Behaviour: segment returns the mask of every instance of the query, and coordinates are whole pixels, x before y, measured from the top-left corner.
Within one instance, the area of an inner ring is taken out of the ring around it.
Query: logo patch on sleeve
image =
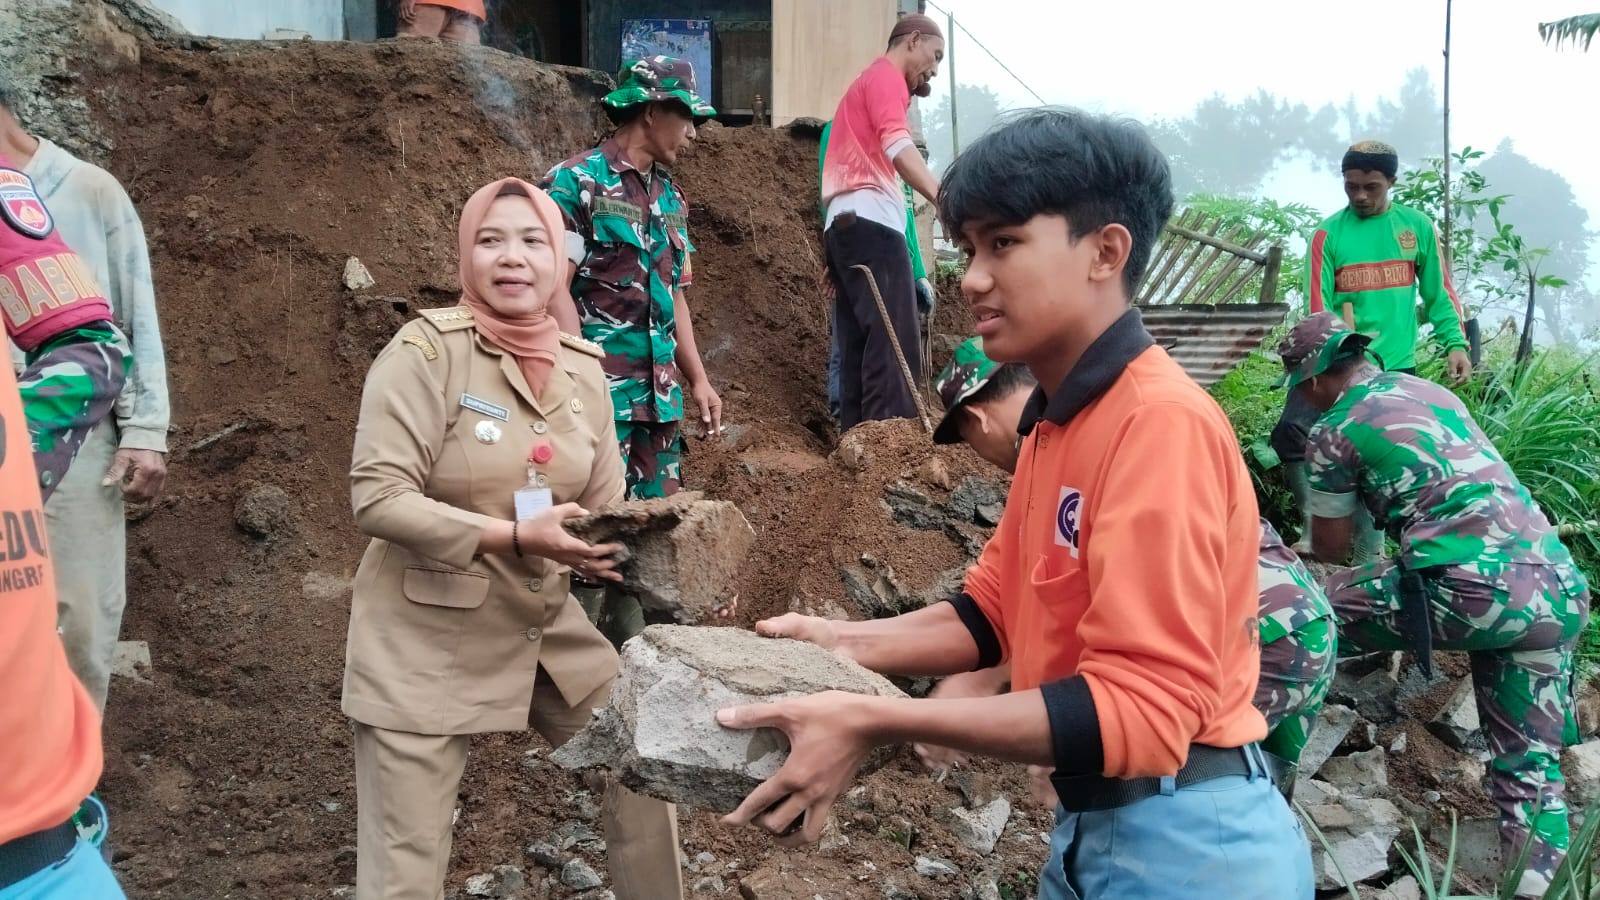
[[[1079,525],[1082,502],[1082,496],[1080,490],[1062,486],[1057,513],[1054,541],[1056,545],[1068,547],[1072,558],[1079,558]]]
[[[15,169],[0,167],[0,219],[20,234],[38,240],[48,237],[54,229],[53,217],[35,189],[32,180],[25,174]]]

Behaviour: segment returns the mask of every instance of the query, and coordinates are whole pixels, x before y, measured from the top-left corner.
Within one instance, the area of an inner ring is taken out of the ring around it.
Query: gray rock
[[[1323,706],[1313,726],[1301,755],[1298,767],[1298,777],[1304,779],[1314,777],[1357,722],[1358,717],[1354,709],[1338,704],[1328,703]]]
[[[1364,719],[1379,723],[1388,723],[1398,719],[1398,682],[1384,669],[1376,669],[1358,677],[1343,669],[1338,672],[1328,694],[1330,700],[1353,707]]]
[[[916,610],[948,598],[959,592],[966,573],[964,568],[951,569],[941,573],[933,585],[920,590],[909,588],[900,581],[892,567],[869,554],[863,554],[860,566],[842,566],[839,571],[846,595],[864,615],[870,618],[885,618]]]
[[[943,507],[924,492],[904,481],[897,481],[884,488],[884,499],[892,517],[898,522],[910,528],[921,530],[942,530],[946,522],[946,514]]]
[[[648,796],[717,813],[729,813],[761,782],[775,774],[788,754],[788,740],[778,729],[730,730],[717,725],[715,714],[720,708],[766,702],[829,690],[894,697],[905,696],[887,680],[845,658],[806,642],[763,638],[743,629],[656,625],[626,643],[610,701],[581,732],[550,757],[566,768],[607,767],[617,772],[625,785]],[[870,757],[863,771],[869,771],[893,756],[893,748],[881,748]]]
[[[1337,802],[1342,796],[1338,788],[1323,781],[1311,779],[1301,780],[1296,779],[1294,790],[1294,798],[1296,802],[1305,807],[1324,805]]]
[[[496,866],[494,872],[496,879],[496,892],[494,896],[501,898],[511,898],[520,896],[527,883],[524,873],[518,868],[508,865]]]
[[[1561,765],[1566,783],[1566,799],[1568,803],[1589,806],[1600,793],[1600,740],[1592,740],[1566,749],[1562,753]]]
[[[717,862],[716,856],[709,852],[701,852],[695,856],[695,862],[701,865],[707,865]]]
[[[585,890],[598,887],[602,884],[602,880],[595,870],[582,860],[574,859],[567,862],[562,868],[560,878],[562,883],[575,890]]]
[[[1408,703],[1421,697],[1448,680],[1448,677],[1436,669],[1432,677],[1425,676],[1417,665],[1411,664],[1405,668],[1399,680],[1397,699],[1402,704]]]
[[[1380,746],[1371,750],[1330,759],[1322,766],[1319,774],[1321,778],[1338,789],[1346,797],[1372,797],[1386,792],[1388,784],[1386,754]]]
[[[344,267],[343,278],[344,286],[350,291],[364,290],[375,286],[376,281],[362,262],[357,258],[353,256],[348,258]]]
[[[486,873],[467,877],[465,885],[465,890],[468,895],[478,897],[493,897],[495,877],[491,874]]]
[[[724,880],[719,876],[709,876],[696,881],[692,889],[694,893],[723,894],[727,889]]]
[[[549,843],[540,842],[529,846],[526,850],[528,857],[539,865],[547,869],[558,870],[565,864],[566,858],[557,847]]]
[[[967,848],[980,855],[987,855],[992,853],[1010,818],[1012,804],[1004,797],[998,797],[986,805],[975,809],[954,808],[949,811],[948,825],[953,835]]]
[[[952,492],[949,499],[950,512],[960,520],[990,526],[997,524],[1004,507],[1007,494],[1006,484],[970,475],[961,481]]]
[[[915,860],[914,869],[920,876],[927,877],[954,876],[960,874],[960,868],[945,859],[934,857],[918,856]]]
[[[1501,856],[1498,816],[1460,818],[1455,821],[1456,869],[1469,878],[1488,884],[1497,884],[1503,874]],[[1428,835],[1440,846],[1445,846],[1451,838],[1452,818],[1440,815]]]
[[[1429,732],[1454,749],[1466,750],[1475,742],[1480,726],[1475,693],[1471,679],[1463,679],[1439,712],[1426,726]]]
[[[1394,738],[1389,747],[1389,752],[1393,755],[1398,755],[1404,753],[1408,746],[1408,736],[1406,732],[1402,732]]]
[[[890,878],[885,880],[882,885],[882,895],[885,900],[921,900],[918,893],[897,879]]]
[[[562,850],[567,850],[580,845],[588,847],[592,847],[600,842],[600,836],[593,831],[587,824],[580,822],[571,822],[558,827],[553,833],[553,838],[557,847]]]
[[[1407,875],[1392,883],[1375,895],[1374,900],[1422,900],[1422,893],[1420,885],[1412,875]]]
[[[626,549],[620,560],[621,586],[637,594],[647,612],[667,615],[682,625],[706,621],[716,609],[725,605],[735,595],[738,572],[754,542],[755,533],[737,506],[728,501],[706,500],[700,492],[681,492],[671,497],[621,503],[562,524],[568,532],[591,543],[622,543]]]
[[[1319,841],[1312,839],[1313,859],[1317,889],[1330,890],[1344,886],[1339,871],[1356,883],[1370,880],[1387,872],[1389,852],[1401,830],[1402,818],[1399,809],[1387,800],[1351,798],[1334,804],[1304,808],[1305,814],[1321,833],[1330,850],[1325,850]]]

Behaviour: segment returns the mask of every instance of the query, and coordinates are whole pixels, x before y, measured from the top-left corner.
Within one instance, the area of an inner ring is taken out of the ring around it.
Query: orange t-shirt
[[[29,437],[12,366],[0,366],[0,417],[4,443],[0,445],[0,604],[0,685],[4,685],[5,699],[0,702],[0,843],[65,822],[94,788],[102,769],[101,730],[96,706],[69,667],[57,628],[57,609],[53,566]]]
[[[486,21],[486,10],[484,0],[419,0],[419,5],[429,5],[450,8],[474,16],[481,22]]]
[[[1092,710],[1100,735],[1101,775],[1127,778],[1176,774],[1193,742],[1221,747],[1242,746],[1266,736],[1266,722],[1251,704],[1259,673],[1257,547],[1260,538],[1256,496],[1229,420],[1207,394],[1160,347],[1151,346],[1135,312],[1112,327],[1122,336],[1126,364],[1119,375],[1091,348],[1078,368],[1100,366],[1105,380],[1115,379],[1062,424],[1050,421],[1070,400],[1059,387],[1023,445],[1002,523],[968,574],[964,590],[992,628],[1001,659],[1010,659],[1014,690],[1027,690],[1080,676],[1092,706],[1081,696],[1081,683],[1047,687],[1046,706],[1052,706],[1052,732],[1060,731],[1062,721],[1084,723],[1083,710]],[[1050,691],[1057,687],[1080,691],[1079,717],[1058,720]],[[1054,733],[1058,758],[1081,735]],[[1062,388],[1086,384],[1076,369]]]

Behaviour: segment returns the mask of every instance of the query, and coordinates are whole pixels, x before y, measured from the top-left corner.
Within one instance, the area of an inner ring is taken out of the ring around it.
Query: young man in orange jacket
[[[761,826],[791,845],[819,839],[830,808],[876,744],[922,742],[1055,769],[1052,781],[1062,806],[1041,885],[1041,899],[1310,900],[1314,892],[1309,846],[1298,821],[1274,786],[1259,743],[1268,729],[1251,702],[1259,671],[1257,574],[1259,518],[1251,481],[1226,415],[1150,337],[1129,301],[1174,204],[1168,163],[1137,124],[1069,111],[1040,109],[986,134],[951,165],[940,195],[940,216],[969,258],[963,285],[988,354],[998,362],[1024,362],[1040,385],[1023,412],[1021,454],[1003,519],[957,597],[915,613],[870,622],[840,622],[793,614],[757,624],[763,634],[810,640],[884,673],[946,674],[1010,663],[1014,690],[1004,696],[945,700],[877,698],[836,692],[720,712],[718,721],[730,728],[778,727],[793,748],[783,767],[723,821]]]

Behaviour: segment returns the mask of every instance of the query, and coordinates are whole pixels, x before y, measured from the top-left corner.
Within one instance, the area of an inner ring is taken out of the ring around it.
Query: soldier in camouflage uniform
[[[1398,558],[1336,572],[1327,583],[1345,646],[1356,652],[1435,648],[1468,651],[1479,710],[1494,758],[1488,770],[1488,792],[1500,811],[1503,858],[1514,861],[1531,835],[1530,859],[1517,896],[1539,896],[1568,847],[1569,831],[1559,759],[1564,742],[1575,734],[1572,703],[1573,651],[1587,618],[1589,596],[1586,582],[1549,521],[1455,395],[1440,385],[1410,375],[1382,371],[1366,359],[1368,337],[1354,333],[1333,313],[1321,313],[1299,323],[1278,347],[1286,368],[1285,381],[1322,412],[1309,437],[1313,551],[1320,559],[1340,559],[1348,549],[1352,517],[1359,503],[1400,544]]]
[[[540,183],[563,211],[571,264],[571,290],[582,324],[582,335],[605,349],[603,364],[612,397],[629,499],[669,496],[679,491],[685,380],[705,436],[721,431],[721,401],[707,377],[696,346],[684,290],[692,282],[687,202],[666,168],[695,137],[695,125],[716,111],[696,94],[694,71],[688,61],[658,56],[631,61],[618,75],[619,87],[602,99],[606,113],[619,127],[602,145],[554,166]],[[645,626],[637,600],[611,591],[602,616],[598,588],[578,593],[598,624],[618,646]]]
[[[1286,546],[1271,524],[1263,518],[1260,546],[1260,678],[1252,703],[1265,716],[1270,730],[1262,748],[1291,764],[1298,760],[1311,727],[1332,683],[1337,653],[1334,613],[1323,590],[1293,551]],[[980,338],[972,338],[960,345],[935,384],[947,412],[933,435],[936,444],[968,443],[982,458],[1013,473],[1018,457],[1017,421],[1036,382],[1021,364],[998,365],[983,354]],[[947,677],[935,691],[940,696],[995,694],[1007,680],[1005,671],[988,670]],[[934,764],[946,760],[946,755],[918,747],[920,755]]]

